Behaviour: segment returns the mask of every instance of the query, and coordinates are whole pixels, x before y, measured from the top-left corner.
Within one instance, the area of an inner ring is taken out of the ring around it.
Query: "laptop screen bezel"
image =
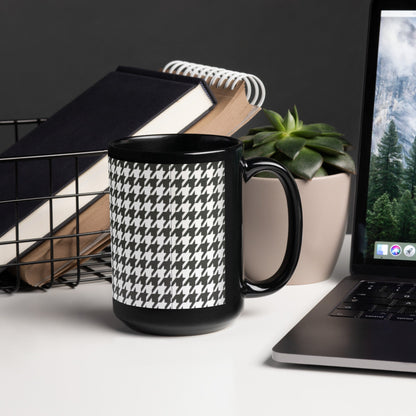
[[[412,261],[378,259],[366,258],[362,253],[366,243],[365,238],[365,227],[367,207],[367,198],[370,157],[374,107],[379,40],[381,14],[382,10],[416,10],[416,0],[373,0],[370,9],[369,24],[367,44],[367,56],[364,85],[361,125],[360,144],[358,163],[357,185],[356,190],[354,222],[352,233],[351,258],[350,264],[351,272],[363,274],[379,274],[385,276],[412,277],[416,270],[416,262]]]

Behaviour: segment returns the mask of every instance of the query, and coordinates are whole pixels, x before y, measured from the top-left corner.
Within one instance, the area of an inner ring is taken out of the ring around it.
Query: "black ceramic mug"
[[[264,158],[242,159],[243,145],[239,140],[227,137],[195,134],[174,134],[170,135],[140,136],[118,140],[109,145],[110,209],[113,287],[113,308],[116,316],[133,329],[157,334],[180,335],[204,333],[222,328],[240,312],[244,297],[264,295],[274,292],[286,284],[295,269],[299,257],[302,231],[302,210],[297,186],[290,173],[280,163]],[[281,266],[275,274],[263,282],[253,283],[243,280],[242,257],[242,177],[246,181],[260,171],[271,171],[281,180],[286,193],[289,216],[289,235],[286,252]]]

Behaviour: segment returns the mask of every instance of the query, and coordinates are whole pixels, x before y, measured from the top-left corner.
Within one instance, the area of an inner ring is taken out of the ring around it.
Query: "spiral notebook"
[[[163,69],[163,72],[171,73],[199,78],[205,80],[217,101],[215,108],[185,132],[188,133],[200,133],[226,135],[231,135],[242,127],[256,115],[260,110],[265,99],[266,93],[265,87],[262,81],[256,75],[211,66],[198,64],[179,60],[169,62]]]
[[[188,133],[199,133],[225,135],[230,135],[239,129],[258,113],[265,98],[265,88],[261,80],[253,75],[221,68],[176,60],[169,63],[164,67],[163,72],[198,78],[207,85],[217,101],[216,105],[202,118],[184,132]],[[51,281],[51,269],[49,261],[51,257],[50,242],[46,241],[23,257],[20,262],[29,264],[20,266],[19,274],[21,278],[31,285],[40,286]],[[109,229],[109,215],[108,199],[106,195],[80,214],[79,221],[80,232],[85,233]],[[73,237],[54,240],[54,279],[58,278],[70,269],[77,266],[77,260],[58,261],[57,259],[73,257],[77,255],[76,241]],[[85,261],[88,256],[99,252],[111,242],[108,234],[86,235],[80,239],[80,253]],[[70,235],[74,233],[75,219],[54,234],[55,238],[61,235]],[[156,129],[151,132],[155,134],[164,132]],[[38,264],[40,260],[45,262]]]

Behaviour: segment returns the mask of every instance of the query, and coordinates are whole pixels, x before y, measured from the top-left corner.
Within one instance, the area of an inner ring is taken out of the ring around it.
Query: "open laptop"
[[[272,358],[278,362],[416,372],[416,138],[416,0],[374,0],[371,7],[361,136],[360,155],[350,267],[351,276],[346,277],[273,348]]]

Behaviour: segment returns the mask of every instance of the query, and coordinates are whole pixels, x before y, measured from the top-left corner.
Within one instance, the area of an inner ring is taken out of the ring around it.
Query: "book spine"
[[[179,74],[163,72],[159,72],[159,77],[173,81],[182,82],[185,80],[190,83],[196,86],[200,84],[210,98],[213,104],[217,103],[215,96],[212,93],[205,80],[205,79],[198,78]],[[119,66],[116,71],[135,74],[139,74],[143,76],[155,77],[155,71],[136,68],[124,66]]]

